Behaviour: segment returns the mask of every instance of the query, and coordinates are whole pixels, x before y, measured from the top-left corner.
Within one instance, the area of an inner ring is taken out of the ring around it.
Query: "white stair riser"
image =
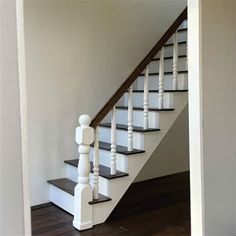
[[[172,57],[173,55],[173,46],[166,46],[164,49],[164,56],[167,57]],[[179,44],[178,47],[178,55],[186,55],[186,44]],[[159,58],[159,52],[156,57],[154,58]]]
[[[127,172],[128,167],[127,164],[127,159],[128,157],[124,155],[120,154],[117,153],[116,164],[117,170],[124,172]],[[99,149],[100,163],[102,165],[106,166],[110,168],[111,160],[111,155],[110,151],[106,150]],[[93,161],[93,147],[91,147],[91,150],[89,155],[90,157],[90,161]]]
[[[116,141],[117,145],[126,146],[127,148],[128,142],[128,135],[127,130],[121,130],[117,129],[116,132]],[[133,132],[133,147],[137,149],[143,149],[144,145],[144,134],[140,132]],[[110,128],[100,127],[100,135],[99,137],[100,141],[106,142],[110,142],[111,133],[111,129]]]
[[[49,196],[49,198],[50,202],[51,202],[63,209],[73,215],[74,213],[74,196],[73,196],[66,192],[52,185],[50,185]]]
[[[183,90],[188,88],[188,74],[186,73],[180,73],[178,74],[177,85],[177,89],[179,90]],[[164,76],[164,90],[173,90],[173,78],[172,74],[170,74]],[[158,90],[159,82],[158,75],[154,76],[149,76],[149,90]],[[139,90],[143,90],[144,86],[144,78],[143,76],[139,76],[136,83],[134,87]]]
[[[186,20],[181,24],[180,28],[183,28],[181,29],[186,28],[187,28],[188,24],[187,25],[187,20]]]
[[[155,73],[159,72],[159,61],[152,61],[149,65],[149,73]],[[164,70],[165,72],[169,72],[172,71],[173,65],[173,59],[165,59],[164,66]],[[185,57],[183,58],[179,58],[178,61],[178,71],[182,71],[186,70],[186,59]]]
[[[166,108],[173,108],[174,106],[173,102],[174,98],[174,94],[172,93],[164,93],[164,102],[163,107]],[[158,108],[159,102],[159,94],[157,93],[149,93],[149,107],[156,108]],[[144,106],[143,105],[143,93],[135,93],[134,91],[133,96],[133,106],[140,107]],[[122,103],[126,106],[128,106],[128,93],[126,93],[124,97],[124,103]]]
[[[159,128],[159,116],[158,112],[154,111],[149,111],[149,118],[148,116],[149,122],[149,128]],[[134,126],[138,126],[143,127],[143,112],[142,110],[138,111],[139,110],[134,110],[133,113],[133,124]],[[117,123],[122,124],[123,124],[127,125],[127,110],[119,109],[117,109]]]
[[[188,40],[187,39],[187,31],[182,31],[178,32],[178,40],[176,41],[181,42]],[[167,45],[169,43],[172,43],[173,42],[172,37],[167,41]]]
[[[69,164],[66,164],[66,172],[67,178],[75,182],[78,182],[77,177],[78,179],[78,171],[77,167],[73,166]],[[104,195],[107,196],[108,196],[109,192],[109,181],[107,179],[100,176],[99,177],[99,192]],[[93,175],[94,174],[90,173],[90,183],[92,187],[93,185]]]

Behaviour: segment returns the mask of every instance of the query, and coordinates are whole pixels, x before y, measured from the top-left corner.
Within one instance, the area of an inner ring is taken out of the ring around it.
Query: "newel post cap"
[[[90,116],[86,114],[82,114],[79,118],[79,122],[80,126],[83,126],[88,127],[90,125],[91,121],[91,120]]]
[[[93,143],[94,139],[94,130],[93,128],[89,126],[91,122],[89,115],[85,114],[84,114],[80,116],[79,121],[80,126],[76,128],[76,143],[85,145],[89,145]]]

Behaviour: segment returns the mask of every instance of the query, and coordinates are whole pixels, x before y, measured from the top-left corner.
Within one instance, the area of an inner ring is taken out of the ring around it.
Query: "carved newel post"
[[[92,188],[89,183],[90,163],[89,158],[90,144],[92,144],[94,140],[94,129],[91,127],[89,127],[91,120],[88,115],[81,115],[79,119],[80,127],[76,127],[76,141],[79,145],[78,151],[79,153],[78,176],[78,183],[75,188],[74,193],[74,215],[73,226],[80,230],[84,230],[93,227],[93,210],[92,205],[89,204],[89,201],[92,201],[93,196],[92,192]]]

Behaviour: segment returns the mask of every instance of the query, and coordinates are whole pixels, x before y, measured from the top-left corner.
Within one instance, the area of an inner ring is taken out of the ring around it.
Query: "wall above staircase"
[[[25,1],[26,59],[26,66],[28,82],[29,114],[29,134],[31,166],[31,187],[32,205],[48,202],[48,186],[45,180],[60,177],[64,172],[63,159],[74,158],[77,150],[74,140],[74,128],[78,125],[77,119],[81,113],[88,113],[93,117],[101,107],[153,46],[182,11],[186,5],[186,1],[147,1],[143,2],[129,1],[122,2],[114,1],[89,2],[75,1]],[[40,192],[40,195],[33,193]]]

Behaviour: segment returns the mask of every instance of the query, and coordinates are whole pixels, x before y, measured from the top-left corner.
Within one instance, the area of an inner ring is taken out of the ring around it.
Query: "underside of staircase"
[[[50,201],[75,216],[75,220],[83,222],[80,226],[74,223],[74,226],[80,230],[90,228],[94,225],[102,223],[107,219],[110,214],[150,157],[188,103],[187,39],[187,24],[185,11],[185,19],[182,12],[182,18],[175,24],[174,37],[169,37],[155,55],[148,63],[132,84],[127,87],[114,105],[110,103],[111,109],[104,115],[98,115],[98,119],[95,118],[92,124],[93,128],[85,125],[86,122],[90,123],[89,118],[84,116],[81,126],[76,133],[76,140],[79,145],[89,147],[89,152],[79,150],[79,159],[65,160],[66,178],[57,179],[48,181],[50,188]],[[89,178],[79,172],[83,169],[83,164],[89,174]],[[78,191],[83,199],[78,199]],[[86,209],[92,212],[87,214]],[[91,198],[91,191],[93,191],[93,197]],[[177,79],[173,83],[173,77]],[[90,196],[85,200],[84,196]],[[85,163],[86,156],[88,161]],[[91,129],[94,134],[92,136]],[[75,195],[75,188],[77,192]]]

